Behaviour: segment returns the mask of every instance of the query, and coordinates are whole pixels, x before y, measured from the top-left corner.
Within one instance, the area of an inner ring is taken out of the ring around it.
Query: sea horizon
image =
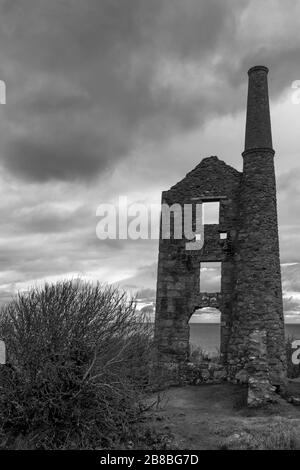
[[[200,348],[204,351],[210,355],[215,354],[219,351],[220,347],[220,323],[210,323],[190,322],[190,344],[192,348]],[[285,323],[285,332],[286,336],[295,339],[300,339],[300,323]]]

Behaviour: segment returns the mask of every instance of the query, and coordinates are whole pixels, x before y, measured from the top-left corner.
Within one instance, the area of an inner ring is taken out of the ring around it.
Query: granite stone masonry
[[[245,146],[243,154],[243,173],[238,171],[214,156],[204,159],[183,179],[162,194],[162,202],[169,205],[178,204],[184,209],[184,204],[203,204],[209,202],[219,202],[219,224],[204,225],[204,245],[200,250],[186,250],[186,238],[176,239],[171,225],[171,239],[160,238],[158,268],[155,328],[155,358],[157,370],[167,370],[172,383],[180,382],[180,371],[189,360],[189,321],[195,310],[205,307],[215,307],[221,311],[220,359],[222,366],[222,381],[226,370],[227,379],[235,382],[241,377],[246,377],[249,383],[249,368],[253,362],[253,336],[263,334],[265,349],[262,360],[270,390],[284,381],[286,373],[284,327],[277,216],[276,189],[269,106],[267,68],[263,66],[255,66],[248,71],[249,78]],[[221,291],[214,293],[201,292],[200,267],[203,262],[221,262]],[[255,380],[265,372],[256,370],[253,380],[253,389]],[[194,229],[197,223],[193,219]]]

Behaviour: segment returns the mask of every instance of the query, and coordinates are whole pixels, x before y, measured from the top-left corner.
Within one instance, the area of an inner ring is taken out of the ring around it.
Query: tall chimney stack
[[[272,383],[279,384],[285,375],[285,358],[284,325],[278,231],[276,193],[276,183],[274,167],[274,151],[272,145],[267,75],[269,69],[264,66],[255,66],[248,71],[249,80],[245,143],[245,149],[243,153],[243,173],[240,192],[239,209],[238,236],[236,242],[236,273],[235,302],[233,308],[234,325],[229,342],[229,359],[233,365],[233,372],[243,364],[246,369],[251,361],[247,340],[252,332],[258,330],[266,336],[267,346],[267,353]]]
[[[272,139],[270,115],[269,105],[268,84],[267,78],[268,72],[268,68],[264,66],[254,66],[248,71],[249,81],[248,90],[247,111],[246,124],[245,147],[245,152],[260,148],[263,149],[272,149]]]

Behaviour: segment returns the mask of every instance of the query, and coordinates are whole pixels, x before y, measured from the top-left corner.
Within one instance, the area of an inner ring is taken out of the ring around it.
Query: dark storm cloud
[[[77,229],[82,229],[87,226],[91,225],[91,221],[92,215],[89,207],[83,206],[74,210],[68,210],[58,209],[54,207],[41,206],[37,206],[29,210],[22,213],[18,213],[15,223],[18,228],[19,233],[26,234],[44,234],[42,233],[51,234],[64,232],[66,235],[69,231],[73,231]]]
[[[85,90],[76,89],[72,90],[71,87],[65,84],[60,89],[57,85],[53,88],[49,87],[45,95],[45,89],[39,90],[35,90],[33,94],[29,94],[23,97],[20,101],[23,111],[30,114],[42,115],[56,113],[64,113],[64,114],[77,112],[83,110],[91,106],[91,98]]]
[[[219,143],[218,152],[233,155],[232,164],[238,163],[240,146],[235,153],[232,144],[240,137],[230,119],[211,120],[246,108],[247,68],[260,62],[270,66],[270,95],[273,100],[295,80],[300,79],[299,11],[294,1],[265,0],[131,0],[0,0],[0,78],[7,83],[7,105],[0,108],[0,255],[2,291],[5,297],[10,290],[6,284],[28,282],[49,276],[88,275],[135,290],[148,289],[151,300],[156,280],[157,241],[109,240],[101,241],[96,238],[96,208],[99,203],[115,200],[118,194],[132,194],[133,199],[141,199],[147,191],[149,200],[178,179]],[[300,261],[300,216],[299,169],[294,168],[278,179],[278,191],[282,263]],[[289,145],[281,155],[292,154],[282,165],[284,171],[298,165],[296,142],[291,142],[286,131],[292,119],[298,120],[295,106],[290,118],[284,109],[275,135],[286,136]],[[297,269],[283,270],[284,288],[288,297],[293,288],[298,292]],[[207,277],[212,290],[217,285],[215,273],[209,270]],[[205,137],[206,128],[213,130]]]
[[[208,71],[212,66],[208,63],[216,50],[234,39],[238,13],[246,2],[234,2],[236,8],[232,9],[232,2],[211,0],[207,1],[189,0],[184,3],[178,0],[149,1],[143,0],[87,0],[83,2],[34,0],[16,1],[10,6],[2,1],[2,26],[0,33],[2,74],[8,85],[9,98],[5,113],[10,133],[5,135],[2,159],[5,167],[18,176],[37,181],[52,179],[72,180],[78,178],[85,180],[116,165],[119,159],[127,156],[135,147],[138,138],[166,137],[181,128],[190,128],[214,113],[225,113],[227,100],[221,97],[221,90],[216,90],[215,99],[211,100],[206,85],[201,89],[201,76],[199,76],[199,94],[179,101],[169,84],[156,83],[161,64],[169,60],[181,63],[186,61],[207,62]],[[237,102],[229,107],[236,108]]]
[[[105,138],[101,143],[96,140],[94,144],[86,133],[82,135],[79,130],[76,134],[71,130],[66,134],[62,133],[58,135],[54,133],[47,136],[40,135],[36,136],[37,140],[32,136],[16,140],[8,145],[5,160],[6,167],[16,175],[29,179],[37,180],[41,182],[50,179],[74,180],[79,179],[88,179],[93,176],[98,171],[104,171],[110,167],[110,161],[120,149],[119,143],[112,141],[110,146]]]
[[[274,68],[273,92],[278,94],[287,83],[287,70],[297,77],[299,50],[297,43],[279,47],[278,42],[262,47],[252,41],[245,50],[239,50],[238,30],[241,13],[254,2],[230,0],[121,0],[50,1],[42,0],[16,0],[12,2],[2,2],[0,38],[1,48],[1,72],[8,85],[9,98],[5,113],[9,132],[5,135],[2,156],[3,163],[12,173],[29,180],[44,181],[50,179],[72,180],[77,178],[87,180],[115,165],[133,151],[140,140],[167,138],[175,132],[200,125],[213,115],[231,113],[244,106],[244,96],[238,89],[245,84],[245,69],[261,60]],[[189,95],[191,65],[199,86]],[[181,88],[186,89],[181,98],[178,89],[178,72],[182,81]]]

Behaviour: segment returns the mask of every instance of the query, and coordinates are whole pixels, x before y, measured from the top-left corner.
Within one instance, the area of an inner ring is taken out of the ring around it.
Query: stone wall
[[[189,320],[196,309],[209,306],[218,308],[221,312],[221,362],[226,369],[229,379],[235,381],[247,374],[247,369],[252,360],[251,334],[255,331],[265,331],[265,358],[270,384],[279,385],[285,378],[285,359],[284,326],[277,218],[276,188],[268,96],[267,67],[258,66],[250,69],[245,147],[243,154],[243,173],[239,172],[214,156],[205,159],[181,181],[162,193],[162,202],[171,206],[176,203],[183,209],[185,204],[197,204],[209,201],[220,201],[219,225],[204,225],[204,244],[201,249],[190,251],[186,249],[186,238],[176,239],[172,225],[170,239],[160,238],[158,267],[155,332],[156,361],[162,371],[166,370],[171,383],[180,380],[180,371],[189,360]],[[221,261],[221,292],[209,294],[202,292],[199,280],[201,262]],[[222,240],[219,233],[226,233],[228,239]],[[255,375],[252,385],[254,391]]]
[[[204,225],[204,245],[201,251],[186,251],[186,239],[173,239],[174,231],[171,230],[171,240],[160,239],[159,253],[155,329],[155,338],[158,357],[161,362],[180,362],[188,360],[189,352],[189,320],[196,309],[208,306],[219,308],[221,312],[222,331],[221,348],[224,360],[226,355],[231,317],[234,274],[234,262],[232,246],[236,236],[237,200],[241,176],[239,172],[227,165],[216,157],[211,157],[205,159],[180,182],[162,195],[162,201],[170,206],[178,202],[183,208],[183,204],[198,204],[211,198],[220,201],[220,225]],[[206,261],[222,261],[222,274],[221,293],[201,293],[200,280],[200,263]],[[220,231],[227,233],[227,240],[220,240]]]
[[[225,366],[219,363],[210,361],[204,361],[200,363],[195,363],[189,362],[182,366],[179,372],[179,379],[181,384],[190,385],[217,384],[227,381],[227,371]]]
[[[232,312],[232,327],[228,350],[229,373],[231,377],[247,363],[249,354],[249,333],[255,329],[265,329],[267,333],[267,344],[269,360],[274,382],[279,384],[285,373],[285,357],[284,328],[278,234],[276,204],[276,194],[274,170],[273,153],[266,151],[255,151],[244,155],[243,189],[240,200],[240,209],[239,232],[235,247],[236,271],[235,299]]]
[[[279,397],[276,394],[276,387],[271,384],[270,371],[268,356],[267,341],[267,332],[264,330],[253,330],[249,336],[249,359],[245,371],[248,376],[248,395],[247,402],[248,406],[253,408],[263,406],[267,404],[277,402]]]

